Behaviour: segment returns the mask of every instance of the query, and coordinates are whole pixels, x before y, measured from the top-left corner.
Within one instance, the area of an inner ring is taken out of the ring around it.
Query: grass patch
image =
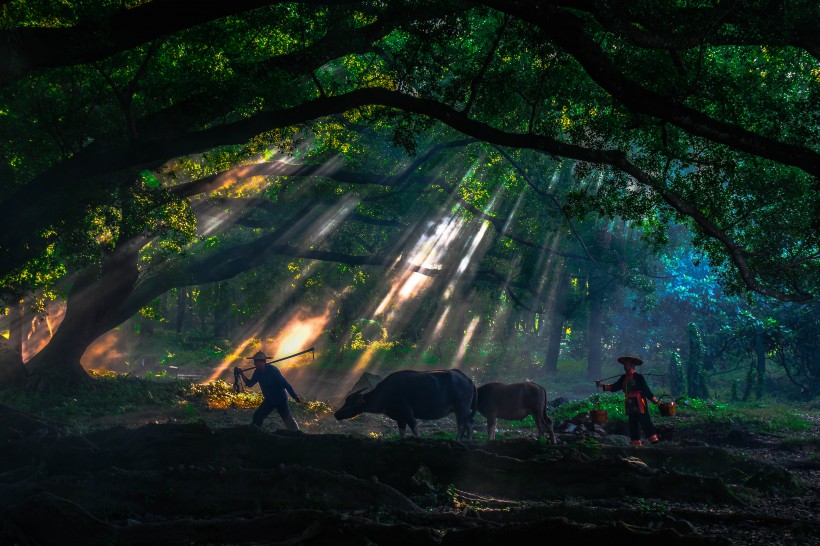
[[[204,384],[191,384],[184,392],[186,399],[193,403],[197,403],[212,409],[244,408],[256,408],[262,403],[263,397],[261,393],[252,391],[235,392],[232,385],[220,379]]]
[[[195,420],[201,417],[199,410],[205,408],[212,410],[239,409],[254,409],[264,401],[262,394],[254,391],[234,392],[233,386],[222,380],[201,384],[175,379],[151,380],[127,374],[92,371],[92,381],[67,391],[52,391],[47,393],[24,389],[0,389],[0,403],[37,416],[69,424],[79,423],[87,419],[149,411],[160,412],[184,420]],[[306,401],[294,407],[294,413],[307,418],[317,419],[334,411],[330,405],[321,401]]]
[[[162,381],[149,381],[125,374],[116,374],[108,372],[91,372],[93,381],[66,392],[56,392],[44,393],[23,389],[5,389],[0,392],[0,402],[14,408],[50,419],[64,421],[79,418],[98,417],[110,415],[120,415],[130,412],[151,409],[171,408],[179,405],[183,400],[188,383],[176,380]]]
[[[757,431],[773,433],[778,432],[796,432],[810,430],[813,423],[803,414],[797,411],[791,406],[778,403],[750,402],[724,403],[694,399],[687,399],[678,403],[678,415],[689,418],[692,425],[715,424],[730,426],[743,426]]]
[[[603,394],[594,395],[584,399],[574,400],[566,404],[559,406],[555,412],[551,415],[554,420],[558,421],[571,419],[580,413],[587,412],[594,409],[600,409],[608,411],[608,421],[626,421],[624,405],[624,396],[613,393],[605,393]]]
[[[797,432],[811,430],[812,423],[805,414],[788,405],[777,403],[720,403],[709,400],[693,399],[678,400],[676,416],[662,419],[671,419],[678,427],[699,427],[705,425],[717,425],[731,427],[739,426],[760,432]],[[570,419],[581,413],[587,412],[598,407],[607,411],[609,422],[623,422],[627,420],[624,407],[624,398],[622,394],[606,393],[570,402],[559,407],[551,416],[557,421]],[[650,404],[650,415],[655,419],[660,417],[658,409]]]

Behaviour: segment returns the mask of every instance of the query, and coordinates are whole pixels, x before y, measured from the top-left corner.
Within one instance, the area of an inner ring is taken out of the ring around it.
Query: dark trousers
[[[628,423],[631,441],[635,441],[640,440],[640,429],[642,428],[646,436],[651,437],[657,433],[648,413],[630,413],[628,416]]]
[[[299,431],[298,426],[292,416],[286,399],[275,402],[265,399],[255,412],[252,419],[252,424],[261,427],[264,420],[274,409],[277,410],[288,430]]]

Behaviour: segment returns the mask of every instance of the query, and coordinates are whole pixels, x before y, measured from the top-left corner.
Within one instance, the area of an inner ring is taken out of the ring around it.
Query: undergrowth
[[[182,418],[198,416],[197,408],[215,410],[256,408],[262,401],[262,395],[255,391],[235,392],[231,385],[220,379],[203,385],[175,379],[157,381],[108,372],[91,372],[94,381],[63,393],[56,392],[46,393],[23,389],[0,389],[0,403],[47,418],[64,421],[123,414],[147,410],[169,411],[177,415],[182,407]],[[706,425],[733,428],[739,427],[760,432],[797,432],[809,430],[812,425],[806,414],[811,410],[800,411],[786,405],[774,402],[726,403],[696,399],[679,399],[677,416],[660,418],[656,406],[650,406],[650,412],[657,425],[658,419],[678,427],[702,427]],[[607,410],[609,422],[622,422],[626,420],[623,395],[619,393],[605,393],[585,397],[562,404],[549,414],[556,423],[567,420],[594,409]],[[321,401],[308,401],[299,406],[299,412],[314,417],[325,415],[332,411],[331,405]],[[499,421],[499,429],[514,430],[536,428],[533,419],[529,417],[520,421]],[[482,417],[478,415],[477,434],[481,429]],[[497,437],[504,438],[501,432]]]
[[[55,390],[47,393],[35,390],[6,388],[0,391],[0,402],[20,410],[51,419],[62,420],[69,420],[73,418],[98,417],[109,415],[120,415],[150,408],[157,409],[170,408],[179,404],[183,399],[187,383],[179,380],[157,381],[150,381],[125,374],[91,371],[92,381],[78,386],[68,391]]]

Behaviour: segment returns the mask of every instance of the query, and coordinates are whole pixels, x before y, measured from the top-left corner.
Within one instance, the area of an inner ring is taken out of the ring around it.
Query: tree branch
[[[669,122],[692,134],[762,158],[797,167],[816,177],[820,177],[820,153],[803,146],[779,141],[747,130],[739,126],[717,120],[642,86],[626,77],[587,34],[583,21],[568,11],[544,4],[533,6],[530,2],[501,0],[490,0],[483,3],[536,25],[569,54],[583,67],[589,77],[616,100],[632,111]]]
[[[612,166],[628,174],[640,183],[656,191],[659,196],[677,211],[692,218],[706,235],[717,240],[724,246],[746,285],[752,290],[786,301],[807,301],[811,296],[805,293],[785,294],[760,284],[749,268],[742,249],[700,211],[666,188],[647,173],[630,162],[623,151],[595,149],[565,143],[544,135],[506,132],[470,118],[450,107],[430,99],[420,98],[381,88],[367,88],[336,96],[322,97],[295,107],[277,111],[262,112],[242,121],[225,124],[190,134],[185,137],[146,143],[130,148],[115,149],[100,158],[99,152],[79,154],[63,164],[63,169],[54,169],[20,189],[3,204],[4,215],[0,215],[0,264],[0,275],[19,265],[13,263],[13,248],[20,252],[29,252],[25,245],[36,246],[38,233],[50,224],[50,216],[67,207],[82,207],[87,197],[80,192],[70,191],[62,182],[67,178],[85,178],[138,165],[153,167],[168,159],[228,144],[242,143],[254,136],[278,127],[285,127],[367,105],[379,105],[391,107],[437,119],[466,135],[500,146],[538,150],[552,155]],[[36,210],[29,205],[33,202],[37,203]]]
[[[283,0],[235,0],[231,2],[200,2],[196,0],[154,0],[129,9],[123,8],[107,14],[97,13],[71,27],[19,27],[0,31],[0,58],[5,59],[0,65],[0,89],[34,70],[47,67],[70,66],[98,61],[164,36],[211,21],[258,8],[287,3]],[[359,4],[361,0],[296,0],[297,3],[309,5],[334,5]]]

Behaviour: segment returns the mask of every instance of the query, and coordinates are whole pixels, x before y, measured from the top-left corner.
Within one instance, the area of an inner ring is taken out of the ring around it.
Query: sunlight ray
[[[456,368],[460,367],[466,354],[467,348],[475,333],[480,321],[480,316],[474,316],[471,321],[465,332],[453,361],[451,367]]]

